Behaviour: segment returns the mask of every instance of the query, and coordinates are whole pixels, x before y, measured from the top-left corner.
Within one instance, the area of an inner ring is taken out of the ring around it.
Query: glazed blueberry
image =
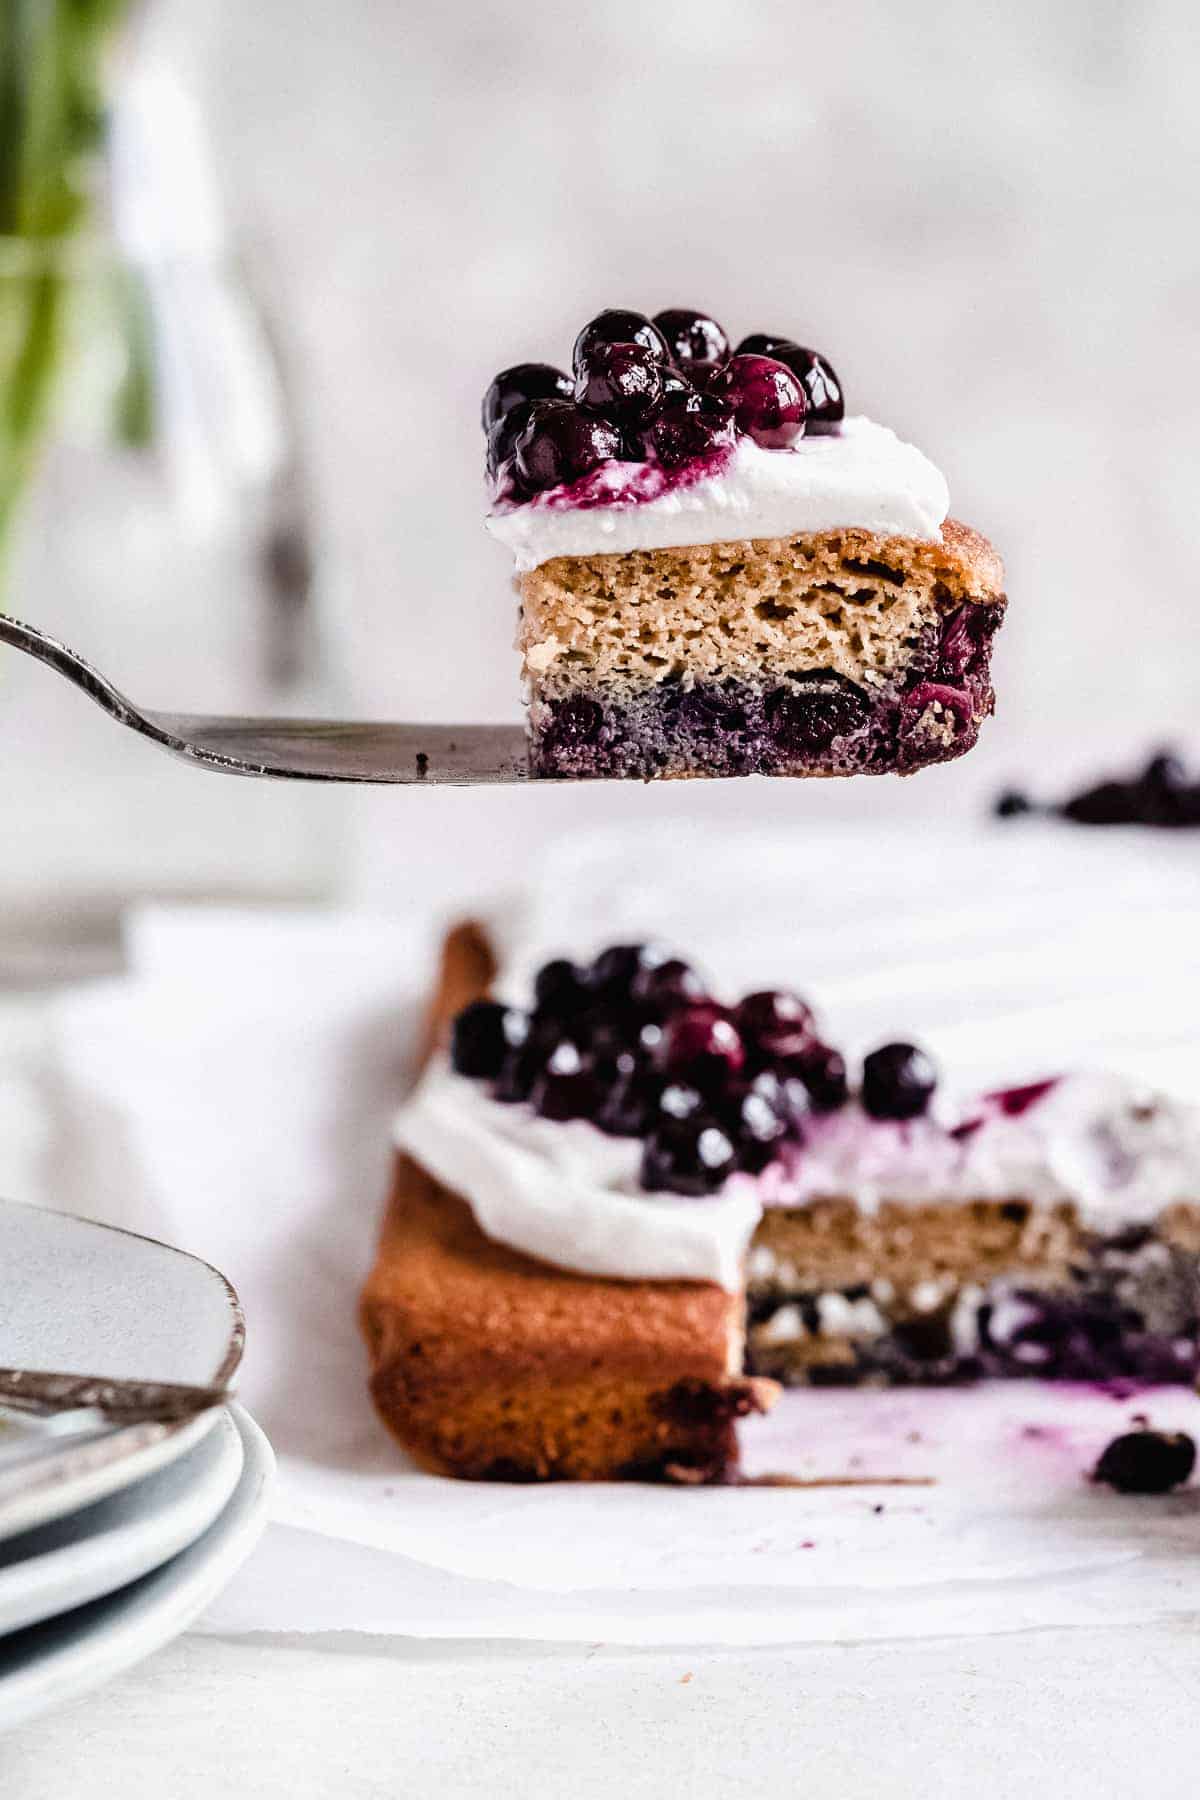
[[[849,1091],[846,1063],[841,1053],[829,1046],[818,1043],[806,1050],[793,1066],[793,1071],[807,1093],[812,1108],[819,1112],[835,1111],[847,1102]]]
[[[864,1059],[861,1097],[864,1110],[877,1119],[906,1120],[918,1117],[926,1111],[937,1082],[936,1070],[929,1057],[914,1045],[902,1042],[886,1044]]]
[[[724,1010],[710,1001],[681,1009],[673,1013],[665,1025],[656,1060],[664,1074],[709,1092],[723,1088],[744,1067],[745,1049],[739,1032]]]
[[[806,436],[830,434],[837,431],[844,416],[844,396],[840,381],[832,367],[824,357],[790,339],[759,333],[750,335],[739,344],[737,353],[767,356],[783,363],[799,380],[805,392],[807,404]]]
[[[697,459],[709,457],[733,446],[736,441],[736,429],[732,408],[721,399],[693,391],[665,403],[649,434],[652,447],[660,462],[666,467],[675,468]]]
[[[764,356],[738,354],[731,358],[708,383],[708,392],[732,405],[737,430],[750,435],[760,446],[777,449],[787,448],[804,433],[807,402],[803,385],[789,368],[780,361]]]
[[[663,1086],[658,1095],[656,1110],[664,1118],[678,1122],[700,1115],[704,1107],[704,1098],[698,1089],[681,1081],[672,1081]]]
[[[570,399],[572,394],[572,379],[564,372],[548,364],[533,362],[515,365],[496,376],[487,389],[482,405],[482,425],[486,434],[517,405],[543,399]]]
[[[695,385],[677,368],[667,366],[662,369],[661,376],[662,401],[664,405],[677,401],[685,401],[698,393]]]
[[[588,974],[589,985],[600,1001],[606,1004],[619,1005],[630,1000],[634,981],[642,969],[656,966],[666,960],[665,953],[652,944],[612,945],[600,953],[591,964]]]
[[[589,1002],[585,972],[569,959],[557,958],[548,962],[538,971],[534,985],[537,1014],[558,1019],[571,1018],[583,1011]]]
[[[1187,1433],[1142,1429],[1116,1437],[1104,1450],[1092,1474],[1092,1481],[1107,1484],[1123,1494],[1163,1494],[1187,1481],[1196,1465],[1196,1444]]]
[[[493,1097],[504,1103],[518,1103],[528,1100],[536,1082],[544,1072],[549,1056],[563,1036],[561,1023],[535,1014],[523,1015],[524,1034],[511,1044],[493,1088]]]
[[[602,1097],[599,1084],[587,1060],[573,1041],[562,1038],[549,1054],[543,1071],[533,1085],[530,1098],[539,1116],[558,1122],[593,1118],[600,1108]]]
[[[704,982],[696,970],[679,958],[668,959],[640,969],[634,980],[631,997],[635,1006],[652,1019],[662,1020],[680,1008],[704,1001],[707,997]]]
[[[573,353],[573,367],[577,372],[586,365],[595,346],[599,344],[636,344],[649,351],[659,362],[670,362],[669,348],[661,333],[645,314],[625,309],[606,309],[593,318],[582,330],[576,340]]]
[[[682,369],[712,369],[725,362],[730,352],[729,338],[718,322],[706,314],[689,309],[672,308],[656,313],[653,322],[666,342],[673,361]]]
[[[850,736],[864,728],[871,716],[871,702],[861,688],[831,671],[809,671],[793,676],[786,687],[780,687],[767,696],[765,706],[767,727],[773,742],[786,754],[798,756],[820,755],[829,750],[836,740]]]
[[[594,1122],[608,1135],[642,1137],[655,1121],[660,1089],[660,1082],[635,1055],[625,1053],[600,1071],[604,1094]]]
[[[715,1192],[737,1167],[737,1155],[729,1138],[719,1126],[701,1117],[663,1126],[651,1133],[644,1145],[641,1169],[641,1185],[648,1191],[668,1191],[695,1196]]]
[[[450,1058],[453,1069],[459,1074],[478,1079],[493,1079],[498,1076],[508,1054],[525,1043],[530,1028],[526,1013],[486,1000],[480,1000],[469,1005],[455,1018],[452,1028]]]
[[[516,476],[524,492],[539,492],[576,481],[609,459],[625,457],[627,452],[620,433],[610,421],[561,400],[533,402],[528,418],[514,445],[513,459]]]
[[[517,441],[529,420],[534,402],[520,401],[513,406],[491,426],[487,434],[486,468],[488,476],[494,479],[498,476],[503,465],[511,461]]]
[[[721,1121],[734,1144],[740,1168],[749,1173],[760,1173],[774,1158],[780,1144],[789,1134],[789,1121],[785,1114],[782,1087],[777,1083],[774,1089],[757,1081],[747,1086],[738,1085],[729,1095],[721,1108]]]
[[[598,1063],[614,1063],[623,1055],[637,1053],[640,1019],[630,1006],[600,1006],[589,986],[585,1013],[573,1022],[577,1031],[585,1036],[589,1052]]]
[[[815,1022],[811,1009],[796,993],[786,990],[772,990],[753,993],[745,997],[736,1009],[735,1020],[744,1040],[768,1060],[797,1058],[815,1038]]]
[[[776,1068],[759,1070],[750,1081],[750,1089],[764,1099],[785,1127],[788,1134],[799,1139],[803,1134],[803,1119],[810,1109],[809,1094],[797,1070],[802,1064],[827,1048],[813,1040],[802,1057],[794,1063],[780,1063]]]
[[[600,414],[628,430],[637,430],[647,424],[661,405],[663,388],[663,367],[650,350],[633,343],[598,343],[591,348],[577,370],[574,391],[576,403],[588,412]]]

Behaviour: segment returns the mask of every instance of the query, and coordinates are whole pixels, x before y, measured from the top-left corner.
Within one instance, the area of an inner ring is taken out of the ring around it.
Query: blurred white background
[[[345,704],[376,716],[502,717],[515,711],[514,609],[505,554],[484,535],[478,399],[496,368],[528,357],[567,361],[574,332],[600,306],[707,305],[737,335],[758,327],[790,333],[830,354],[851,403],[914,439],[948,472],[954,513],[987,531],[1007,556],[1011,609],[995,661],[1000,710],[972,757],[909,782],[729,785],[502,794],[306,793],[299,828],[338,845],[330,882],[369,902],[418,888],[456,905],[569,822],[687,813],[721,824],[751,814],[790,829],[840,819],[979,817],[998,784],[1015,777],[1050,790],[1165,738],[1186,743],[1200,707],[1195,539],[1200,381],[1200,17],[1192,0],[999,0],[995,3],[610,0],[604,7],[516,1],[163,0],[154,40],[197,83],[213,129],[226,193],[243,236],[281,298],[330,568]],[[131,742],[127,766],[155,784],[165,833],[183,829],[197,775],[164,763],[149,776]],[[223,803],[251,841],[267,828],[271,797],[228,782]],[[117,677],[137,666],[133,645],[87,644]],[[21,880],[36,884],[40,845],[26,843]],[[200,646],[183,642],[171,686],[178,681]],[[218,708],[224,697],[204,683],[193,704]]]

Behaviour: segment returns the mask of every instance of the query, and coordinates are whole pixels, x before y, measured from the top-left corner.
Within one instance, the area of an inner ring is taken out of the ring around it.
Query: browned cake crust
[[[399,1156],[377,1258],[362,1295],[361,1321],[370,1356],[371,1390],[383,1420],[411,1453],[439,1472],[473,1478],[513,1480],[646,1478],[715,1479],[736,1459],[735,1418],[771,1404],[775,1384],[741,1375],[742,1299],[710,1283],[622,1281],[571,1275],[494,1242],[482,1234],[468,1206],[405,1156]],[[434,1042],[457,1010],[487,989],[495,964],[484,934],[468,925],[449,934],[430,1023]]]

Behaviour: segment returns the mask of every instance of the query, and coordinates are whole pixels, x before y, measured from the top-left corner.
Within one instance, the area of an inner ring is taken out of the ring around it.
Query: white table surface
[[[940,1795],[1000,1800],[1041,1790],[1056,1800],[1192,1799],[1200,1756],[1200,1618],[1185,1617],[1144,1629],[1039,1632],[992,1638],[750,1651],[644,1651],[383,1640],[342,1633],[321,1637],[223,1640],[187,1635],[100,1693],[11,1735],[0,1749],[0,1784],[6,1800],[122,1796],[124,1800],[211,1800],[215,1796],[393,1796],[404,1794],[562,1797],[802,1793],[809,1799],[929,1800]]]

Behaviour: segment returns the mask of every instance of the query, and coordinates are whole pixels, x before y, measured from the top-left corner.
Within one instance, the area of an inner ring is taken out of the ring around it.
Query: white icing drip
[[[530,571],[551,558],[677,547],[730,540],[761,539],[855,527],[886,536],[937,539],[950,504],[944,475],[921,452],[886,428],[861,417],[846,420],[839,434],[803,438],[787,450],[765,450],[748,438],[740,438],[731,459],[720,471],[647,500],[603,506],[571,507],[553,493],[492,511],[486,522],[488,531],[512,551],[518,571]],[[631,465],[614,464],[614,486],[628,479]]]
[[[1105,1233],[1151,1220],[1176,1199],[1200,1199],[1200,1111],[1143,1091],[1117,1076],[1084,1075],[1065,1078],[1018,1117],[1007,1117],[996,1103],[980,1102],[905,1124],[872,1120],[855,1104],[811,1121],[807,1142],[757,1179],[734,1175],[715,1196],[699,1199],[643,1192],[638,1185],[641,1141],[606,1136],[586,1122],[554,1123],[536,1117],[528,1107],[496,1103],[482,1084],[454,1074],[443,1058],[433,1063],[395,1122],[395,1140],[448,1188],[468,1200],[482,1229],[493,1239],[568,1270],[620,1278],[710,1280],[736,1292],[749,1244],[764,1205],[798,1204],[821,1195],[846,1196],[870,1212],[883,1200],[916,1205],[937,1200],[1024,1198],[1039,1206],[1073,1201],[1087,1225]],[[955,1120],[984,1120],[971,1135],[956,1140],[947,1128]]]

